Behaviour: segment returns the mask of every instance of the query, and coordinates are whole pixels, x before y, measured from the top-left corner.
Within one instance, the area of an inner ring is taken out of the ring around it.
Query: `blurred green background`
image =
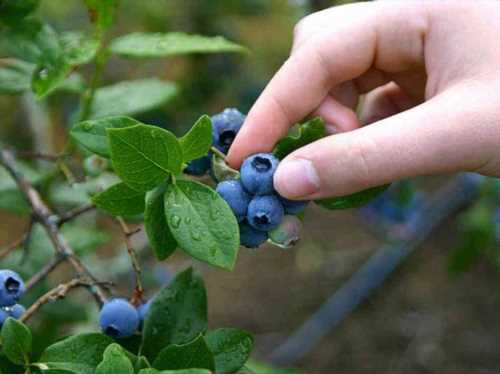
[[[385,285],[296,365],[306,373],[497,373],[500,366],[500,332],[497,246],[477,241],[462,248],[466,241],[455,217],[451,217],[398,270]],[[110,32],[109,38],[135,31],[180,31],[210,35],[222,35],[249,48],[248,55],[212,55],[150,60],[127,60],[113,57],[106,68],[103,84],[152,76],[178,82],[181,90],[176,98],[160,108],[137,116],[142,122],[160,125],[180,135],[203,113],[214,114],[227,107],[236,107],[246,113],[274,73],[288,56],[295,22],[310,12],[334,5],[335,1],[277,0],[122,0],[116,26]],[[197,264],[205,277],[208,286],[211,326],[240,326],[256,335],[256,356],[264,359],[366,260],[384,242],[355,211],[332,213],[311,206],[306,213],[303,239],[293,250],[285,251],[267,245],[256,252],[242,249],[236,270],[230,273]],[[61,151],[78,102],[78,97],[66,92],[52,95],[45,101],[37,102],[30,96],[0,96],[0,141],[20,149],[37,149],[48,152]],[[112,222],[95,214],[88,214],[65,228],[65,234],[79,253],[85,254],[85,261],[107,280],[112,272],[119,286],[116,292],[127,293],[133,284],[119,228]],[[69,332],[95,329],[96,311],[85,293],[76,293],[73,298],[45,307],[42,315],[35,320],[39,337],[36,341],[45,343]],[[58,30],[89,29],[88,17],[80,0],[45,0],[37,12]],[[143,237],[139,234],[135,240],[143,262],[149,295],[176,272],[190,264],[188,258],[177,253],[167,264],[155,264]],[[1,262],[1,267],[14,267],[29,277],[51,256],[51,248],[41,230],[35,230],[27,260],[18,252]],[[19,205],[16,212],[0,212],[0,247],[17,239],[27,227],[27,219]],[[63,210],[84,202],[87,187],[80,183],[70,187],[60,184],[46,192],[54,205]],[[68,268],[62,268],[25,300],[26,305],[39,293],[67,275]],[[475,206],[474,215],[488,218],[497,200],[482,200]],[[417,181],[418,188],[431,191],[448,179],[444,177]],[[475,220],[479,239],[489,237],[491,229],[489,218],[485,224],[481,219]],[[461,265],[465,271],[450,271],[450,262]],[[16,198],[0,191],[0,202]],[[482,247],[488,247],[488,256],[483,256]]]

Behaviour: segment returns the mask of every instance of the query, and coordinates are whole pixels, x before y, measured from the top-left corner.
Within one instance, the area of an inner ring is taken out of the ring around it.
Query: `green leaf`
[[[138,372],[144,369],[150,368],[151,366],[149,362],[146,357],[142,356],[140,356],[137,361],[135,365],[135,371]]]
[[[106,130],[110,128],[124,128],[142,124],[139,122],[132,118],[123,116],[117,116],[113,117],[108,117],[96,120],[92,120],[80,122],[74,125],[70,132],[72,138],[88,150],[103,157],[109,158],[110,156],[108,136]]]
[[[295,136],[290,135],[280,140],[276,145],[273,152],[280,160],[295,150],[315,141],[325,136],[326,134],[324,121],[320,118],[316,118],[299,126],[298,134]]]
[[[35,66],[32,64],[17,60],[7,60],[6,62],[0,64],[0,94],[18,94],[30,90],[31,86],[31,79]]]
[[[181,171],[182,161],[182,149],[176,137],[170,132],[155,126],[143,125],[138,125],[119,129],[113,128],[107,129],[111,153],[111,157],[116,174],[128,185],[135,190],[147,192],[166,180],[170,173],[177,174]]]
[[[44,98],[58,88],[66,79],[71,71],[72,66],[66,62],[62,55],[55,61],[45,61],[38,66],[35,70],[32,77],[32,89],[38,99]]]
[[[248,333],[241,330],[230,328],[224,328],[208,332],[205,337],[206,342],[214,355],[216,368],[216,372],[219,374],[230,374],[235,372],[242,367],[249,358],[253,345],[253,337]]]
[[[160,370],[170,370],[195,368],[206,369],[213,371],[215,368],[214,358],[212,353],[206,343],[202,335],[200,335],[194,340],[188,343],[181,345],[171,345],[163,349],[158,355],[153,364],[153,367]]]
[[[233,169],[226,163],[225,159],[218,154],[213,152],[212,159],[212,171],[216,181],[219,182],[226,181],[224,180],[239,179],[241,174],[237,170]]]
[[[61,47],[57,33],[47,24],[32,19],[20,22],[13,27],[9,27],[2,30],[0,34],[0,45],[5,52],[10,56],[36,64],[44,62],[53,62],[57,61],[61,54]]]
[[[160,186],[148,193],[146,199],[146,205],[144,219],[145,228],[151,246],[158,260],[162,261],[169,257],[174,252],[177,247],[177,243],[170,230],[166,222],[164,204],[164,195],[166,190],[166,186]]]
[[[160,371],[156,369],[152,368],[147,368],[149,369],[143,369],[138,373],[141,374],[209,374],[213,373],[209,370],[203,369],[190,369],[172,370],[168,370]]]
[[[60,38],[65,61],[71,66],[82,65],[87,63],[93,60],[99,48],[99,40],[91,36],[78,31],[71,31],[61,34]]]
[[[130,360],[125,353],[122,347],[115,343],[107,347],[104,353],[102,362],[98,365],[95,374],[113,374],[117,373],[124,374],[134,374],[134,368]]]
[[[296,369],[286,368],[280,368],[272,366],[266,363],[257,361],[254,359],[250,359],[244,366],[249,370],[247,372],[259,374],[299,374],[302,372]]]
[[[229,205],[211,188],[197,182],[186,180],[178,180],[176,184],[169,185],[165,197],[165,213],[169,227],[180,248],[198,260],[229,270],[233,270],[239,249],[239,230],[237,221]]]
[[[152,58],[197,53],[244,52],[248,51],[244,47],[229,41],[222,37],[209,37],[197,35],[191,35],[177,32],[171,33],[145,33],[140,32],[129,34],[118,38],[112,41],[110,49],[113,53],[126,57],[133,58]]]
[[[113,343],[113,340],[108,336],[98,333],[91,333],[87,334],[82,334],[69,337],[52,345],[47,347],[40,360],[42,362],[59,362],[81,364],[87,365],[94,368],[101,362],[104,352],[109,345]]]
[[[113,25],[115,18],[119,0],[85,0],[85,4],[89,10],[90,17],[92,22],[96,23],[98,29],[101,33]]]
[[[132,115],[142,113],[154,109],[163,105],[177,95],[178,89],[174,83],[163,81],[156,79],[141,79],[143,80],[125,81],[113,85],[100,88],[96,90],[90,114],[91,118],[97,118],[116,115]]]
[[[51,374],[64,374],[68,373],[77,374],[94,374],[95,368],[91,366],[84,364],[79,363],[63,362],[49,362],[45,363],[40,362],[31,365],[37,367],[41,372]]]
[[[30,330],[22,323],[10,317],[4,322],[1,330],[2,348],[4,354],[10,361],[16,364],[27,364],[30,362],[30,358],[32,347],[32,335]]]
[[[195,123],[188,133],[181,138],[180,141],[183,151],[184,162],[187,162],[202,157],[208,153],[212,144],[212,126],[210,117],[204,115]]]
[[[205,287],[202,278],[194,273],[193,269],[189,268],[176,276],[172,282],[158,293],[151,305],[150,310],[144,323],[142,353],[152,361],[165,346],[172,344],[184,344],[192,340],[207,329],[207,299]]]
[[[120,183],[113,186],[93,197],[92,201],[99,209],[103,210],[112,215],[117,216],[131,216],[141,214],[144,212],[145,206],[145,193],[134,190],[129,187],[124,183]]]
[[[390,185],[385,185],[364,190],[350,195],[319,200],[316,200],[315,203],[327,209],[332,210],[348,209],[357,208],[361,207],[367,204],[372,200],[377,197],[388,189]]]
[[[39,6],[40,0],[0,0],[0,20],[10,24],[14,24],[21,18],[25,17],[32,12]]]

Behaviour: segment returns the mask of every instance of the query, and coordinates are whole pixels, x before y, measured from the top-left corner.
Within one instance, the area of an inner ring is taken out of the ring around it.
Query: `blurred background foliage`
[[[500,200],[500,183],[488,178],[483,183],[477,199],[459,214],[448,218],[417,252],[406,261],[383,287],[297,364],[306,373],[497,373],[500,366],[499,270],[500,213],[496,210]],[[229,273],[199,265],[208,285],[211,323],[215,326],[235,326],[247,329],[256,335],[256,356],[264,358],[307,318],[384,243],[405,240],[419,218],[419,206],[450,177],[440,177],[401,182],[368,207],[359,211],[330,213],[313,206],[307,213],[302,241],[291,252],[265,246],[259,252],[242,250],[236,271]],[[349,1],[309,0],[122,0],[116,25],[110,31],[109,38],[137,31],[179,31],[209,35],[220,35],[248,47],[250,54],[223,54],[148,60],[131,60],[111,57],[102,84],[141,78],[155,77],[178,82],[180,93],[166,104],[135,117],[143,122],[165,127],[180,135],[203,113],[213,114],[227,107],[236,107],[246,113],[274,73],[288,56],[295,23],[307,13]],[[19,149],[36,149],[53,152],[61,150],[75,115],[79,97],[67,92],[59,92],[38,103],[29,93],[21,96],[0,96],[0,141]],[[125,294],[132,288],[133,279],[120,231],[114,222],[89,213],[63,230],[68,240],[98,274],[119,284],[117,292]],[[37,342],[45,344],[70,332],[95,330],[96,310],[84,293],[48,306],[36,320]],[[46,183],[50,176],[26,166],[25,174],[49,197],[52,204],[62,210],[86,203],[89,192],[114,182],[107,173],[90,181],[79,182],[70,187],[62,183]],[[17,239],[27,229],[26,207],[6,176],[0,172],[0,207],[8,207],[8,212],[0,212],[0,248]],[[37,12],[58,31],[91,29],[81,0],[44,0]],[[52,249],[43,232],[35,227],[27,253],[19,251],[1,261],[1,267],[16,269],[28,278],[52,257]],[[135,238],[145,270],[145,283],[150,294],[188,264],[188,259],[179,254],[166,264],[157,264],[152,258],[142,235]],[[63,266],[46,282],[29,294],[24,303],[28,304],[68,272]],[[88,77],[92,67],[84,67],[80,72]]]

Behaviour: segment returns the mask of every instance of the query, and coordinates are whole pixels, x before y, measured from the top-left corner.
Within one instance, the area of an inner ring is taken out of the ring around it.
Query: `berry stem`
[[[135,288],[134,293],[131,299],[131,303],[136,306],[141,304],[144,291],[142,283],[142,271],[138,260],[137,255],[132,243],[131,237],[135,234],[140,231],[140,228],[133,230],[131,230],[122,218],[118,216],[117,220],[122,230],[124,237],[126,246],[131,262],[133,270],[135,274],[135,280],[136,284]]]
[[[0,149],[0,162],[6,169],[15,181],[26,200],[32,208],[34,219],[41,224],[47,233],[58,255],[64,258],[74,269],[80,278],[88,278],[95,284],[97,281],[90,271],[75,254],[73,250],[60,232],[58,223],[60,219],[56,214],[55,216],[45,203],[36,189],[26,180],[22,174],[18,171],[14,155],[11,151],[4,149]],[[86,287],[92,294],[99,305],[105,304],[107,298],[104,289],[100,286]]]
[[[212,152],[223,159],[227,158],[226,157],[226,155],[218,149],[216,147],[212,146],[211,149]]]

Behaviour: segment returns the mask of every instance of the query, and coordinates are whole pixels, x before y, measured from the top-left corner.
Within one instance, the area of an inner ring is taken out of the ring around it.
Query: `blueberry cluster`
[[[25,311],[25,308],[21,305],[17,303],[24,294],[25,292],[25,287],[24,282],[20,276],[16,272],[9,270],[0,270],[0,327],[8,317],[12,317],[16,319],[20,318]]]
[[[222,112],[211,117],[212,125],[212,145],[226,155],[232,143],[240,129],[246,117],[236,109],[232,108],[228,108]],[[211,164],[211,155],[208,155],[194,160],[190,162],[184,171],[188,174],[200,176],[205,174],[210,170]]]
[[[140,305],[136,309],[128,300],[121,298],[115,298],[104,304],[100,312],[99,319],[99,323],[102,331],[107,335],[115,339],[119,339],[131,337],[137,331],[141,329],[146,315],[149,310],[152,300]]]
[[[245,158],[240,171],[240,179],[227,180],[219,183],[216,190],[232,209],[240,225],[240,241],[243,246],[250,248],[257,248],[269,238],[274,242],[287,247],[297,240],[301,224],[299,219],[295,216],[303,211],[307,205],[307,201],[292,201],[279,196],[274,189],[273,184],[274,174],[280,161],[271,153],[259,153]]]

